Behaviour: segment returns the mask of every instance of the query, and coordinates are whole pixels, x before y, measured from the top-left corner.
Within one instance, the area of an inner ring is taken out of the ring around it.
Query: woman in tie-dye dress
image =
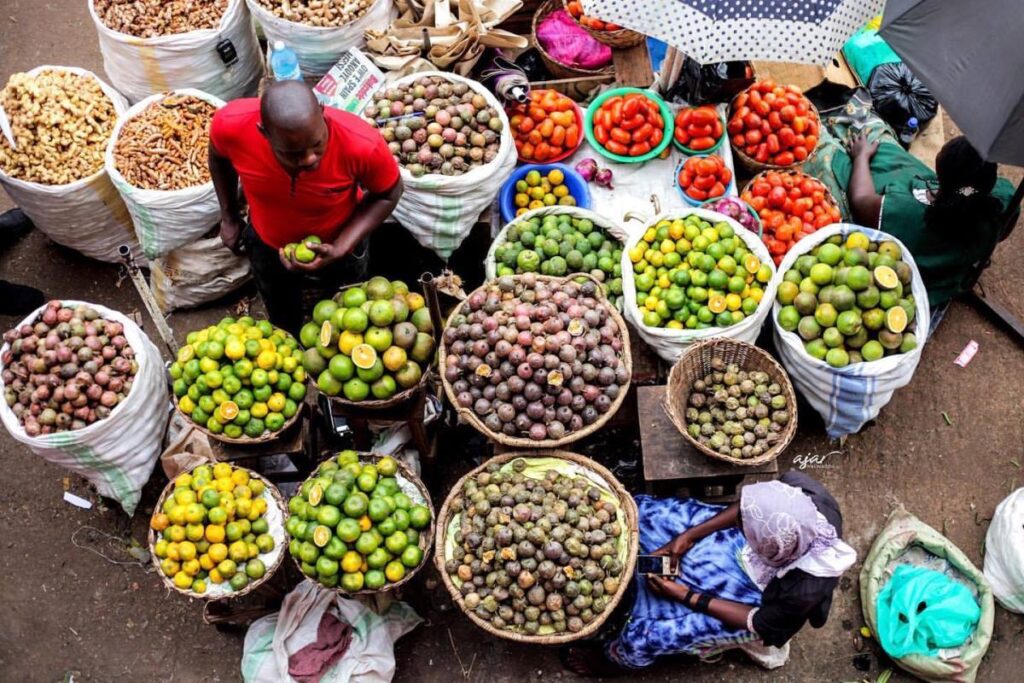
[[[690,654],[706,659],[730,648],[742,648],[761,664],[771,667],[782,665],[788,655],[787,642],[808,622],[819,628],[826,622],[838,577],[856,561],[855,551],[841,540],[842,520],[837,502],[819,482],[800,472],[789,472],[778,481],[748,485],[742,490],[740,502],[727,507],[702,503],[692,499],[658,499],[639,495],[640,553],[668,555],[679,577],[637,576],[635,601],[625,626],[616,637],[599,645],[572,646],[563,653],[567,667],[584,675],[605,675],[649,666],[663,655]]]

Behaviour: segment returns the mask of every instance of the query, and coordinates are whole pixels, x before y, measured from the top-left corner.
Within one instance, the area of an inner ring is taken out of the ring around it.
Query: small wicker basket
[[[732,145],[732,151],[739,161],[741,165],[752,173],[758,173],[769,170],[774,170],[778,171],[792,169],[796,169],[807,163],[813,158],[821,145],[817,145],[812,149],[808,151],[808,156],[803,161],[796,161],[792,164],[787,166],[782,166],[766,163],[759,162],[747,155],[741,147],[737,145]],[[814,105],[808,101],[810,112],[815,120],[818,121],[820,127],[820,116]],[[727,123],[731,117],[733,110],[733,105],[731,101],[726,118]],[[728,131],[724,135],[729,136]]]
[[[620,392],[608,411],[591,424],[577,431],[566,433],[560,440],[548,439],[537,441],[521,437],[511,437],[505,434],[490,430],[473,410],[459,405],[452,383],[448,381],[443,372],[440,373],[443,387],[450,404],[454,407],[460,419],[470,425],[489,439],[506,447],[531,449],[544,448],[557,448],[577,441],[598,431],[613,417],[625,400],[632,378],[632,360],[628,329],[623,318],[614,305],[603,296],[603,287],[598,283],[600,294],[598,298],[604,304],[620,331],[622,342],[620,358],[630,375],[630,382],[620,388]],[[549,282],[574,279],[579,277],[594,278],[584,273],[569,274],[563,278],[550,276],[536,275],[537,282],[545,281]],[[442,340],[439,353],[439,367],[446,368],[447,346]],[[451,326],[465,304],[460,304],[451,312],[445,327]]]
[[[522,643],[545,645],[558,645],[589,637],[596,633],[621,600],[633,576],[638,549],[639,536],[638,525],[638,510],[634,499],[611,472],[595,461],[575,453],[558,450],[518,451],[497,455],[466,474],[456,483],[440,510],[436,524],[435,563],[446,587],[453,600],[470,620],[485,631],[497,637]],[[452,502],[461,491],[465,482],[493,464],[502,465],[520,457],[525,458],[547,457],[567,460],[593,472],[605,481],[617,498],[626,522],[624,533],[628,533],[626,558],[619,587],[603,613],[576,633],[533,635],[498,629],[466,609],[463,596],[445,569],[445,548],[447,529],[453,513],[451,509]]]
[[[538,8],[534,14],[531,29],[532,42],[536,47],[544,62],[554,79],[567,79],[591,76],[604,76],[612,73],[613,69],[611,63],[600,69],[584,69],[563,64],[554,59],[545,49],[537,37],[537,29],[541,21],[551,13],[562,8],[560,0],[546,0]]]
[[[625,28],[611,31],[605,30],[603,31],[590,28],[582,24],[568,12],[568,0],[561,0],[563,6],[576,23],[595,39],[604,44],[616,49],[626,49],[638,45],[644,41],[646,35]]]
[[[280,526],[282,540],[271,551],[273,558],[263,577],[249,582],[242,590],[213,594],[208,591],[201,594],[188,589],[181,589],[174,585],[171,577],[166,576],[159,566],[161,560],[156,555],[154,547],[160,535],[153,529],[149,529],[148,540],[149,550],[157,573],[166,587],[182,595],[201,600],[218,600],[235,599],[246,595],[268,581],[280,567],[287,552],[287,533],[283,528],[286,515],[286,508],[283,496],[275,485],[261,475],[249,469],[232,464],[233,469],[246,471],[250,478],[262,481],[265,487],[264,495],[270,499],[268,505],[273,504],[278,508],[280,519],[276,526]],[[175,491],[175,481],[172,479],[163,490],[154,508],[154,512],[162,510],[165,500]],[[200,463],[212,466],[215,463]]]
[[[422,504],[426,506],[430,512],[431,518],[430,526],[419,534],[419,546],[423,553],[423,560],[418,566],[411,570],[399,581],[386,583],[379,589],[364,589],[354,592],[349,592],[339,587],[333,588],[327,588],[318,583],[315,578],[306,577],[323,590],[331,590],[343,597],[349,597],[357,595],[376,595],[395,590],[407,584],[422,568],[428,564],[428,558],[434,542],[436,519],[435,511],[427,488],[420,478],[399,459],[394,458],[398,466],[397,479],[408,483],[415,487],[422,499]],[[359,463],[368,464],[374,464],[385,456],[371,453],[359,453]],[[301,572],[301,566],[298,558],[292,557],[292,559]],[[313,471],[308,479],[315,476],[318,468]]]
[[[785,370],[765,351],[745,342],[726,338],[712,338],[695,344],[689,347],[670,371],[663,406],[673,424],[691,445],[706,456],[740,466],[757,466],[774,460],[786,449],[796,433],[797,423],[796,396],[791,382]],[[759,456],[746,459],[739,459],[722,454],[700,443],[689,434],[685,415],[693,383],[710,373],[712,358],[720,358],[727,364],[737,363],[741,369],[763,371],[782,388],[791,416],[775,445]]]
[[[259,437],[252,438],[248,437],[231,438],[221,433],[215,433],[209,430],[206,426],[196,423],[175,404],[175,410],[190,426],[205,434],[210,438],[221,443],[239,446],[255,446],[275,441],[291,431],[292,427],[302,418],[304,404],[300,403],[299,408],[294,415],[286,420],[281,429],[273,432],[266,431]]]

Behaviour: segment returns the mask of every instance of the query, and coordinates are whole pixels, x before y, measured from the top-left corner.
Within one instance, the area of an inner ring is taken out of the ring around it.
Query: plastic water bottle
[[[911,116],[904,127],[899,134],[900,141],[903,147],[909,149],[912,142],[918,131],[919,125],[918,118]]]
[[[290,80],[302,80],[302,76],[297,55],[282,41],[277,41],[273,44],[270,62],[274,78],[276,81]]]

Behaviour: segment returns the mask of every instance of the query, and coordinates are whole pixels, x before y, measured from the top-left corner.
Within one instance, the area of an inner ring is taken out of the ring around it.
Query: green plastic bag
[[[881,634],[878,605],[880,594],[893,577],[898,567],[907,565],[911,558],[929,557],[928,568],[935,569],[945,568],[964,582],[980,607],[980,616],[976,626],[962,646],[940,651],[937,656],[916,653],[894,658],[896,665],[927,682],[974,683],[983,657],[991,640],[995,611],[993,595],[986,579],[961,550],[940,533],[899,506],[893,511],[865,559],[860,576],[860,596],[866,624],[873,633]]]
[[[847,41],[842,49],[843,54],[851,68],[855,73],[862,84],[867,84],[875,67],[884,64],[902,61],[883,38],[878,35],[877,29],[865,28],[855,34]]]
[[[887,654],[898,659],[912,653],[938,657],[940,649],[960,647],[970,637],[981,615],[981,610],[968,589],[940,572],[920,567],[904,564],[896,567],[892,577],[879,594],[877,607],[878,633],[879,640]]]

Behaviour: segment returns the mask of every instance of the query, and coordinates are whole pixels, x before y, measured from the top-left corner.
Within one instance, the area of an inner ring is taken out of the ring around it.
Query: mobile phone
[[[670,557],[666,556],[646,555],[638,555],[636,565],[636,572],[642,575],[651,574],[665,576],[672,576],[673,574],[670,570]]]

